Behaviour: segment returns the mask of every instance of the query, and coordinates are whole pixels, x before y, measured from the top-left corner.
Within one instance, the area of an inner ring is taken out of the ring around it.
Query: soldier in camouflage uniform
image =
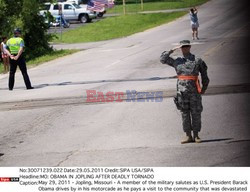
[[[186,134],[185,139],[181,141],[182,144],[192,142],[200,143],[201,141],[198,134],[201,129],[201,113],[203,109],[202,102],[201,94],[204,94],[207,88],[209,83],[209,79],[207,75],[207,66],[205,62],[201,59],[190,53],[190,47],[191,49],[190,41],[186,40],[180,41],[180,46],[173,49],[168,52],[163,52],[160,58],[161,64],[167,64],[175,68],[176,72],[178,76],[177,85],[177,95],[174,99],[178,109],[181,111],[182,115],[183,129]],[[169,56],[176,50],[180,48],[184,56],[175,59]],[[202,88],[200,88],[198,79],[199,73],[201,74]],[[192,130],[193,132],[193,138],[192,135]]]

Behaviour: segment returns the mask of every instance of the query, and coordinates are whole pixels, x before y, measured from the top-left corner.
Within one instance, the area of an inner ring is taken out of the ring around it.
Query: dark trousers
[[[27,71],[26,64],[24,57],[22,55],[17,59],[19,60],[14,60],[10,59],[10,65],[9,82],[9,90],[12,90],[14,86],[15,79],[15,75],[17,67],[18,64],[20,70],[21,70],[25,84],[27,89],[30,89],[32,87],[30,81]]]

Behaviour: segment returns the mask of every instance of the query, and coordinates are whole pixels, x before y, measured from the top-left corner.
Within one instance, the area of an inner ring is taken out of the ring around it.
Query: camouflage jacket
[[[202,90],[204,93],[207,88],[209,83],[209,79],[207,73],[207,66],[205,62],[201,59],[200,58],[196,58],[195,55],[191,54],[191,53],[188,55],[184,57],[179,57],[175,59],[171,57],[170,56],[169,52],[164,51],[166,52],[163,52],[160,58],[161,63],[163,64],[167,64],[175,68],[177,75],[181,75],[198,76],[200,72],[201,76]],[[191,80],[178,80],[177,83],[177,92],[183,92],[198,93],[195,81]]]

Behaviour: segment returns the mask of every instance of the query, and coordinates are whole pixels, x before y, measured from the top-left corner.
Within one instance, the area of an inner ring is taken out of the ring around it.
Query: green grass
[[[175,0],[169,1],[150,2],[143,3],[143,10],[141,8],[140,0],[133,1],[138,3],[130,4],[126,4],[126,13],[131,13],[143,11],[150,11],[160,10],[175,9],[184,8],[201,5],[202,4],[208,1],[209,0],[185,0],[173,1]],[[123,5],[117,5],[113,7],[115,8],[109,9],[108,8],[107,13],[123,13]]]
[[[71,54],[72,54],[79,51],[79,50],[74,49],[76,50],[60,50],[52,51],[51,53],[38,57],[35,59],[28,61],[27,64],[29,67],[37,66],[38,65],[55,59],[61,57]],[[4,69],[2,62],[0,65],[0,73],[3,73]]]
[[[188,12],[175,12],[173,13],[163,13],[145,14],[141,14],[125,15],[114,17],[109,17],[101,20],[95,23],[90,24],[86,26],[84,26],[65,32],[62,36],[62,41],[55,38],[55,42],[74,43],[85,42],[89,42],[113,39],[116,38],[125,37],[135,33],[144,31],[151,28],[158,26],[165,23],[169,22],[186,14]]]

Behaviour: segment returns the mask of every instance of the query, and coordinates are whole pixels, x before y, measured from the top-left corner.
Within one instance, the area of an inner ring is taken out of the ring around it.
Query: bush
[[[42,2],[38,0],[0,0],[0,26],[1,24],[0,32],[0,36],[4,36],[13,37],[13,31],[15,27],[21,28],[23,37],[25,42],[25,55],[28,60],[47,53],[53,50],[50,46],[48,42],[54,37],[47,33],[48,27],[45,23],[45,21],[43,17],[39,15],[39,7]]]

